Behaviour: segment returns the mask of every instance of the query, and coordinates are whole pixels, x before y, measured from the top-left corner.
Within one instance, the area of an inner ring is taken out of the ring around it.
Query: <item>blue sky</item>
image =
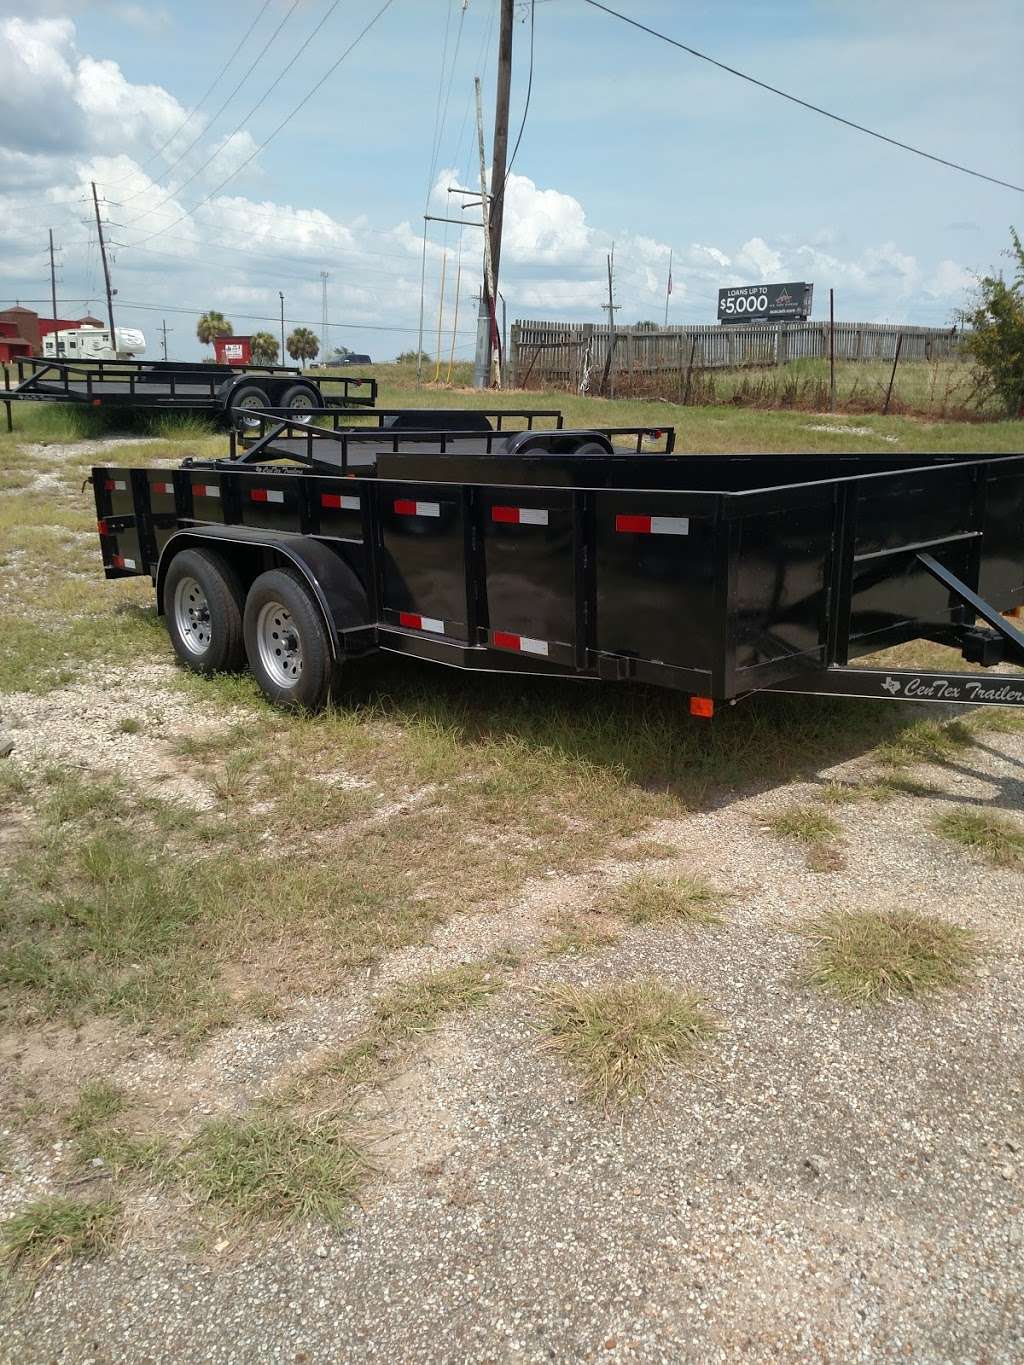
[[[384,358],[415,345],[419,306],[421,213],[433,178],[432,212],[445,213],[447,183],[478,181],[471,109],[473,74],[483,74],[488,147],[492,124],[497,0],[396,0],[311,101],[235,176],[219,188],[312,88],[380,5],[371,0],[272,0],[214,93],[184,122],[259,11],[261,0],[242,6],[44,0],[28,11],[0,0],[0,287],[5,300],[46,294],[45,228],[53,224],[63,245],[60,293],[70,301],[98,297],[99,277],[83,196],[96,178],[108,203],[121,319],[154,335],[163,314],[172,328],[171,355],[197,357],[192,309],[220,306],[244,332],[276,313],[282,289],[289,322],[321,323],[321,269],[329,271],[330,340]],[[577,0],[537,0],[533,95],[522,144],[508,188],[502,286],[511,317],[600,318],[606,252],[614,239],[621,321],[662,316],[669,249],[675,258],[671,319],[712,322],[718,286],[776,279],[813,280],[819,316],[834,285],[840,318],[946,324],[975,273],[999,264],[1011,221],[1022,226],[1021,195],[927,162],[788,104],[624,25]],[[724,61],[891,136],[1004,179],[1024,184],[1023,5],[1005,0],[977,4],[819,0],[705,3],[621,0],[614,7]],[[426,297],[428,350],[435,345],[442,255],[448,252],[443,334],[450,346],[459,231],[433,225]],[[480,231],[464,231],[456,353],[470,353],[472,299],[479,277]],[[518,129],[528,71],[529,4],[521,3],[515,29],[512,126]],[[218,119],[211,118],[281,21],[281,33]],[[267,89],[323,19],[323,28],[276,88]],[[443,116],[433,145],[439,89]]]

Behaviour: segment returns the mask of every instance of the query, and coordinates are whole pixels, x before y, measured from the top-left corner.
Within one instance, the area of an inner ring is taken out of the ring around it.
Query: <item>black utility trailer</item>
[[[149,573],[179,658],[199,673],[249,665],[270,698],[313,707],[325,700],[342,661],[379,649],[466,669],[655,683],[686,692],[696,716],[760,690],[972,703],[1024,704],[1024,677],[980,671],[939,674],[851,667],[851,659],[922,637],[956,647],[979,671],[1003,662],[1024,665],[1024,637],[1002,614],[1024,605],[1024,456],[872,455],[672,455],[672,431],[659,432],[663,453],[642,453],[652,429],[631,431],[632,450],[611,449],[626,432],[335,432],[282,419],[237,460],[187,460],[176,470],[96,468],[93,479],[106,577]]]
[[[231,423],[252,422],[251,412],[280,406],[300,416],[333,402],[346,406],[374,406],[378,387],[375,379],[344,376],[324,376],[313,379],[293,367],[270,365],[230,366],[204,363],[24,358],[13,362],[19,379],[12,388],[9,370],[5,368],[3,398],[7,412],[7,428],[12,429],[12,402],[47,402],[124,409],[149,409],[212,413]]]

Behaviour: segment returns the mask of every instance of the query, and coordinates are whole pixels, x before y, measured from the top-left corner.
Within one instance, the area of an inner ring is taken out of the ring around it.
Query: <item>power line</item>
[[[180,314],[197,317],[202,316],[206,309],[182,306],[153,305],[126,301],[119,298],[119,307],[133,311]],[[407,326],[385,323],[367,322],[362,324],[346,323],[332,323],[333,327],[352,330],[398,332],[414,335],[418,329],[414,326]],[[265,315],[243,314],[231,309],[233,317],[249,321],[280,322],[280,315]],[[314,319],[286,319],[287,326],[318,326]],[[475,330],[466,329],[459,334],[468,336],[475,336]]]
[[[272,0],[264,0],[263,5],[228,59],[220,69],[205,92],[170,136],[138,168],[143,170],[157,159],[176,137],[181,133],[217,86],[259,23]],[[125,177],[118,181],[114,182],[115,186],[126,182],[130,177]]]
[[[169,175],[185,158],[210,130],[252,73],[298,6],[300,0],[293,0],[291,7],[286,13],[264,46],[228,96],[208,123],[178,157],[164,169],[164,174]],[[201,172],[226,144],[226,140],[199,169]],[[175,193],[186,184],[191,183],[187,179],[175,190],[170,192],[160,203],[166,202]],[[127,197],[125,203],[146,191],[139,190],[133,195]],[[263,99],[271,92],[267,89],[264,93]],[[130,223],[138,220],[133,218]],[[275,88],[271,85],[270,89]],[[229,137],[235,135],[232,133]],[[196,177],[192,176],[190,180]]]
[[[300,101],[240,165],[201,200],[177,219],[153,233],[149,234],[133,245],[142,245],[174,227],[211,200],[227,184],[255,159],[310,100],[393,4],[395,0],[386,0],[356,37]]]
[[[758,87],[818,114],[884,142],[947,167],[1017,192],[1024,193],[1024,187],[986,174],[922,150],[876,131],[800,98],[715,59],[596,0],[585,0],[585,3],[720,69]]]

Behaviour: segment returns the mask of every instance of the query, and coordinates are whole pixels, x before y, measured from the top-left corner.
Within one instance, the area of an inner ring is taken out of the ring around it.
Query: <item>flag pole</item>
[[[667,328],[668,322],[669,298],[672,292],[672,248],[670,248],[670,257],[666,291],[665,308],[665,317],[664,324]]]

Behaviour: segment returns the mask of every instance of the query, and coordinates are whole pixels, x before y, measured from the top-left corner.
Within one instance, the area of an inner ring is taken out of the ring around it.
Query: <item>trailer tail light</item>
[[[499,523],[514,524],[549,525],[549,511],[544,509],[514,507],[497,505],[491,508],[492,520]]]
[[[116,553],[112,558],[112,564],[114,568],[122,569],[135,570],[137,566],[135,560]]]
[[[150,485],[152,493],[167,495],[173,495],[174,491],[174,487],[172,483],[166,482],[155,482]]]
[[[201,496],[216,498],[220,498],[220,490],[218,486],[205,484],[192,484],[193,496]]]
[[[404,612],[399,612],[399,624],[404,627],[436,633],[443,634],[445,629],[443,620],[423,616],[419,614]]]
[[[712,718],[714,714],[714,700],[710,697],[696,695],[690,697],[689,705],[690,715],[703,718]]]
[[[615,531],[623,533],[689,535],[689,518],[618,514],[615,519]]]
[[[107,479],[104,485],[105,491],[111,492],[116,491],[127,491],[127,483],[125,480]]]
[[[361,506],[360,497],[328,493],[323,493],[320,498],[321,506],[325,508],[358,511]]]
[[[99,535],[104,536],[110,534],[107,522],[102,519],[97,521],[97,531]]]
[[[439,517],[441,509],[439,502],[425,502],[406,499],[396,499],[393,505],[395,513],[399,515]]]
[[[250,497],[252,501],[266,503],[278,503],[283,504],[285,500],[285,495],[283,491],[258,488],[250,489]]]
[[[549,647],[546,641],[531,638],[512,633],[497,631],[491,631],[491,642],[494,647],[504,649],[544,656],[549,655]]]

